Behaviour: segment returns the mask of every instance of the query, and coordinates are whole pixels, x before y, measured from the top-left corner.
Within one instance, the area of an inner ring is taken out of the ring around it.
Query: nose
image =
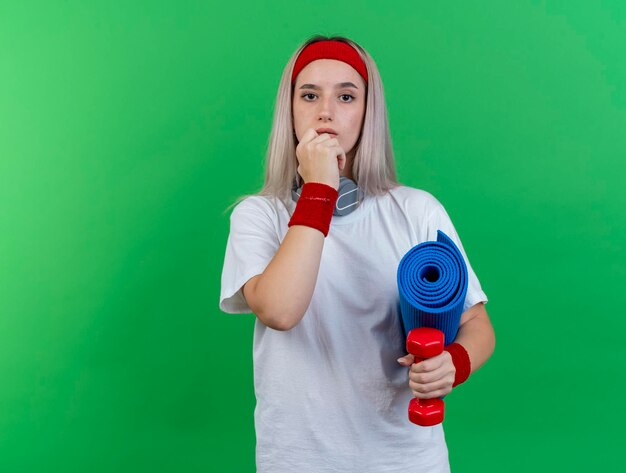
[[[333,105],[332,96],[327,96],[327,97],[318,101],[319,106],[318,113],[319,119],[324,120],[332,120],[334,112]]]

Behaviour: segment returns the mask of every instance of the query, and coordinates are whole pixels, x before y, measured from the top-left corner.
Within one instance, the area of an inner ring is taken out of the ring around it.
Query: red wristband
[[[331,220],[338,196],[338,190],[329,185],[315,182],[309,182],[304,184],[294,212],[288,224],[288,228],[294,225],[303,225],[318,229],[323,233],[325,237],[328,235]]]
[[[451,354],[453,363],[456,369],[455,380],[452,387],[454,387],[462,383],[468,379],[471,371],[471,365],[469,355],[463,346],[458,343],[453,343],[443,348]]]

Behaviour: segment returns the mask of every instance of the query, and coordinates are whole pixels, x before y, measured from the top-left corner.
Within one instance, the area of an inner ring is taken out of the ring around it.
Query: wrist
[[[456,370],[453,386],[454,387],[466,381],[471,373],[471,364],[469,356],[466,349],[460,343],[453,343],[443,348],[444,350],[449,352]]]
[[[298,198],[296,208],[288,224],[288,228],[294,225],[302,225],[311,227],[320,230],[326,238],[328,233],[333,213],[338,197],[338,190],[327,184],[319,182],[306,182],[302,188],[301,194]]]
[[[320,179],[319,180],[313,179],[312,180],[304,182],[303,187],[307,185],[308,184],[312,184],[328,186],[334,190],[337,190],[337,186],[336,183],[331,182]]]

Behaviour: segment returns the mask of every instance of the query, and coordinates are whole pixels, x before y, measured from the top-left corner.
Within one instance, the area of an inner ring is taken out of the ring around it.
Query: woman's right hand
[[[340,173],[344,168],[346,164],[346,157],[343,149],[336,138],[332,138],[330,134],[326,133],[318,134],[313,128],[309,128],[305,133],[296,148],[296,154],[299,164],[297,171],[302,177],[304,183],[311,182],[317,182],[326,184],[331,186],[338,190],[340,179]]]

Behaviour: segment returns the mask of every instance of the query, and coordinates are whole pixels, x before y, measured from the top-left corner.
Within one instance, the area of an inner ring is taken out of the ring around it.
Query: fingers
[[[320,143],[332,140],[336,140],[335,138],[331,137],[331,135],[327,133],[323,133],[319,135],[317,135],[319,136],[312,141],[315,141],[316,143]]]
[[[423,399],[430,399],[443,396],[451,392],[455,377],[455,369],[453,364],[444,353],[442,354],[411,365],[409,372],[409,386],[415,397]]]
[[[413,364],[411,367],[411,372],[419,373],[424,372],[431,372],[438,369],[444,365],[448,361],[452,361],[447,352],[443,352],[436,356],[429,358],[418,363]]]
[[[305,182],[313,181],[327,183],[337,188],[340,181],[339,173],[346,167],[346,155],[338,140],[328,133],[319,134],[313,129],[309,127],[304,134],[301,141],[296,148],[296,156],[299,165],[298,169],[298,173]]]
[[[414,360],[414,356],[412,354],[408,354],[396,360],[403,366],[410,366],[413,364]]]
[[[442,365],[432,358],[427,363],[427,360],[416,360],[413,354],[408,354],[396,360],[402,365],[410,367],[410,372],[415,372],[417,373],[431,371],[437,368]]]
[[[337,157],[338,162],[342,161],[342,157],[340,156],[344,155],[344,151],[342,147],[337,145],[338,146],[329,146],[329,148]]]
[[[444,367],[441,367],[433,371],[425,372],[417,372],[409,371],[409,378],[410,382],[416,383],[421,385],[425,385],[449,378],[454,382],[454,374]]]
[[[321,135],[320,135],[316,138],[315,138],[309,143],[312,145],[320,144],[323,143],[324,145],[331,146],[339,146],[339,142],[336,138],[332,138],[331,135],[325,133]]]
[[[316,131],[312,128],[308,128],[310,129],[307,129],[303,136],[302,135],[301,143],[305,143],[310,141],[319,136]]]
[[[334,136],[328,133],[324,133],[318,134],[313,128],[309,128],[305,133],[302,138],[302,142],[306,143],[309,142],[320,143],[328,141],[332,142],[328,144],[338,145],[338,142]]]
[[[433,383],[426,385],[413,385],[409,383],[413,396],[419,399],[434,399],[438,397],[442,397],[452,392],[452,383],[444,382],[443,381],[438,383]]]
[[[309,128],[305,133],[302,138],[301,142],[305,143],[310,142],[320,143],[328,140],[333,139],[330,134],[326,133],[318,134],[313,128]]]
[[[411,371],[419,372],[426,371],[424,364],[425,360],[421,361],[415,361],[415,357],[411,354],[408,354],[396,360],[402,365],[411,367]],[[433,369],[437,367],[437,366],[432,365],[429,361],[428,366],[428,370]]]
[[[312,139],[312,140],[307,143],[304,143],[311,152],[316,146],[321,144],[336,153],[339,161],[343,160],[345,163],[345,153],[339,142],[336,138],[331,138],[331,135],[324,133]]]
[[[341,153],[342,154],[338,155],[338,162],[340,171],[344,171],[343,170],[346,164],[346,156],[344,151],[340,147],[341,151]]]
[[[452,386],[454,382],[454,375],[449,373],[444,368],[430,373],[409,373],[409,387],[412,391],[415,397],[423,399],[429,399],[444,396],[452,391]]]

